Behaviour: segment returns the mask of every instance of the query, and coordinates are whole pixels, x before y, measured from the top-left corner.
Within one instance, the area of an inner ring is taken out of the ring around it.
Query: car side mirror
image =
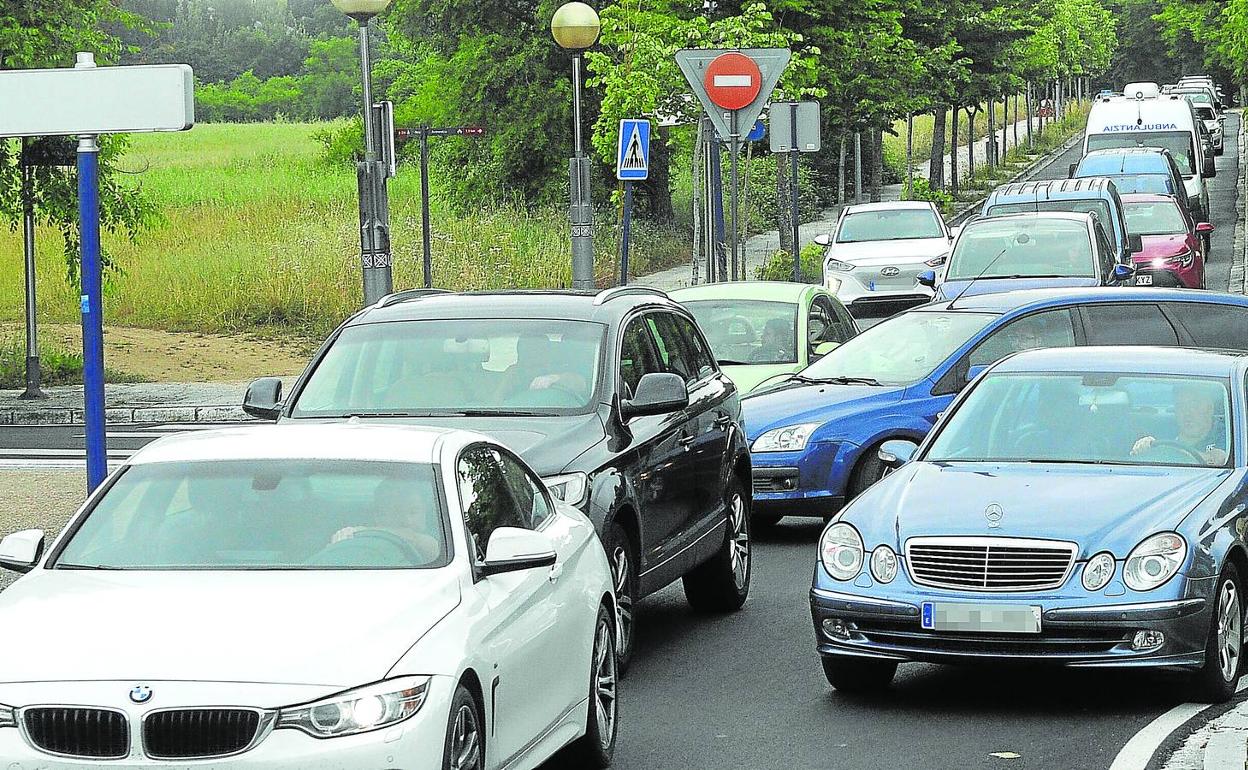
[[[273,376],[254,380],[247,388],[242,407],[245,413],[258,418],[268,420],[277,420],[280,414],[282,406],[281,401],[283,386],[281,379]]]
[[[934,288],[936,284],[936,275],[934,270],[925,270],[916,277],[919,284],[930,288]]]
[[[485,563],[480,566],[479,573],[484,577],[505,573],[554,566],[557,558],[552,542],[545,534],[531,530],[509,527],[499,527],[491,534],[487,546]]]
[[[20,573],[26,573],[32,570],[43,554],[45,539],[45,532],[41,529],[32,529],[13,533],[0,540],[0,567]]]
[[[1215,226],[1212,224],[1207,222],[1197,223],[1195,230],[1197,234],[1208,234],[1215,231]]]
[[[1216,177],[1216,169],[1215,160],[1211,154],[1205,157],[1202,174],[1203,178],[1212,178]]]
[[[1115,264],[1112,274],[1113,279],[1120,282],[1129,280],[1134,276],[1136,271],[1134,265],[1119,264]]]
[[[1078,163],[1071,163],[1068,168],[1068,178],[1074,178],[1077,171]]]
[[[834,342],[823,342],[813,346],[809,357],[811,362],[815,361],[827,355],[839,347],[840,343]]]
[[[688,404],[688,394],[685,382],[680,376],[669,373],[650,373],[643,376],[639,382],[635,393],[632,399],[621,401],[620,407],[621,419],[626,422],[635,417],[670,413],[686,408]]]
[[[891,468],[899,467],[912,459],[917,449],[917,445],[909,441],[897,439],[883,442],[877,453],[879,460]]]
[[[1140,253],[1143,249],[1143,245],[1142,236],[1135,234],[1130,234],[1127,239],[1129,253],[1132,254]]]
[[[816,235],[813,240],[817,245],[827,247],[831,242],[830,236],[826,233],[821,233]]]

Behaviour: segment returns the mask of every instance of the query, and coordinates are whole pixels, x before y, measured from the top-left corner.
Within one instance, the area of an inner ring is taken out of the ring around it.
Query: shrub
[[[948,192],[932,187],[928,178],[916,177],[906,199],[911,200],[928,201],[936,204],[939,209],[947,216],[953,214],[954,202],[953,196]]]
[[[756,270],[756,276],[759,280],[782,281],[792,281],[794,270],[792,257],[787,251],[776,251]],[[800,255],[803,283],[817,283],[822,282],[822,274],[824,247],[812,242],[801,249]]]

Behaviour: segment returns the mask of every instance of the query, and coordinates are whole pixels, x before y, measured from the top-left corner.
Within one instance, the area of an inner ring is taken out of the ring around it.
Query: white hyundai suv
[[[823,271],[824,285],[856,315],[875,315],[881,310],[893,311],[929,301],[932,296],[932,289],[920,284],[918,278],[921,273],[941,267],[951,248],[952,236],[936,205],[925,201],[897,201],[848,206],[842,211],[833,234],[817,236],[816,242],[826,246]]]

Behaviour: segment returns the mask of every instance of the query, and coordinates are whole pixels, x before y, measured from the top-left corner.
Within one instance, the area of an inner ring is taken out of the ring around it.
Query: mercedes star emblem
[[[1004,513],[1001,506],[995,503],[988,506],[985,511],[986,516],[989,528],[999,528]]]

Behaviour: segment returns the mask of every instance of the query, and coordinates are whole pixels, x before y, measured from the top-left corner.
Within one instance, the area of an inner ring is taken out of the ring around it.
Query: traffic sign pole
[[[738,223],[739,209],[738,193],[739,189],[738,167],[739,147],[739,129],[737,123],[737,112],[733,111],[731,120],[732,130],[730,137],[730,204],[731,212],[730,216],[731,224],[731,280],[735,281],[739,280],[738,271],[739,245]]]
[[[428,141],[429,129],[426,125],[420,129],[420,166],[422,213],[422,230],[423,268],[424,286],[432,289],[431,233],[428,158]]]
[[[25,380],[27,389],[17,397],[24,400],[48,398],[41,389],[41,368],[38,347],[36,302],[35,241],[36,228],[33,183],[33,169],[28,156],[28,139],[23,137],[21,144],[21,195],[23,210],[23,234],[25,283],[26,347]]]
[[[791,220],[793,232],[794,268],[794,282],[802,282],[800,235],[799,202],[799,175],[798,122],[797,118],[798,104],[794,101],[790,106],[791,149],[790,153],[791,205]]]
[[[629,246],[633,200],[633,181],[624,181],[624,194],[622,222],[621,249],[620,286],[627,285],[629,269]]]
[[[77,160],[81,257],[81,318],[83,338],[85,440],[88,492],[94,491],[107,477],[107,456],[106,452],[102,304],[102,283],[100,251],[98,177],[99,149],[95,136],[81,136],[78,141]]]

